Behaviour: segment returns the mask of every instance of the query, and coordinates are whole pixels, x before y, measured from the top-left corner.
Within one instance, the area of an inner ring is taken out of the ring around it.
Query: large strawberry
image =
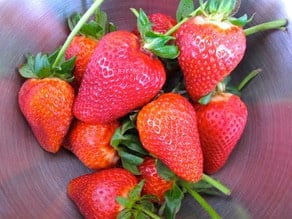
[[[165,81],[165,70],[160,60],[155,57],[150,53],[142,50],[138,37],[132,33],[127,31],[115,31],[104,36],[99,42],[88,65],[75,102],[73,110],[74,114],[79,120],[95,123],[106,123],[117,119],[142,106],[148,102],[159,92]]]
[[[179,27],[176,33],[176,42],[179,48],[180,52],[178,60],[183,72],[187,91],[192,99],[196,101],[212,92],[218,83],[224,79],[239,63],[243,57],[246,47],[246,36],[241,26],[234,25],[233,23],[240,24],[239,20],[231,18],[229,16],[235,6],[235,1],[225,0],[221,1],[217,0],[210,0],[205,3],[202,3],[201,8],[202,13],[198,13],[198,15],[190,18]]]
[[[74,60],[70,60],[63,63],[64,65],[57,69],[53,69],[51,65],[56,55],[54,54],[50,56],[38,54],[35,57],[29,54],[27,63],[19,69],[20,73],[23,77],[28,78],[21,86],[18,96],[19,107],[30,126],[34,135],[42,147],[47,151],[54,153],[58,151],[69,128],[71,121],[73,118],[72,109],[75,95],[74,90],[70,84],[62,79],[70,77],[73,68]]]
[[[137,127],[142,144],[150,153],[157,157],[178,176],[189,181],[195,182],[201,179],[203,167],[203,157],[200,145],[198,132],[197,128],[196,113],[193,107],[184,96],[174,93],[164,93],[155,100],[149,103],[139,111],[137,119]]]
[[[164,179],[158,174],[156,166],[155,159],[150,157],[148,157],[144,159],[143,163],[139,166],[139,170],[141,174],[140,178],[145,180],[145,181],[142,192],[145,194],[151,194],[157,196],[160,202],[164,202],[164,195],[166,191],[170,190],[173,186],[174,182],[173,181],[169,181]]]
[[[123,206],[117,203],[116,199],[118,196],[127,197],[132,189],[136,186],[138,182],[135,176],[128,171],[124,169],[118,168],[113,168],[100,171],[90,174],[80,176],[71,180],[68,186],[68,195],[74,202],[78,207],[83,216],[87,219],[92,219],[90,218],[99,219],[116,219],[119,212],[123,210]]]
[[[79,159],[84,165],[91,169],[99,169],[108,168],[113,166],[117,164],[119,157],[116,151],[110,144],[111,139],[116,129],[120,124],[116,121],[106,124],[93,124],[87,123],[77,120],[75,120],[66,139],[67,143],[66,148],[73,152]]]
[[[196,107],[198,126],[204,159],[204,172],[211,174],[216,172],[223,167],[232,151],[240,138],[244,130],[246,124],[248,112],[245,103],[236,95],[229,93],[219,93],[212,97],[210,102],[206,105],[197,105]]]

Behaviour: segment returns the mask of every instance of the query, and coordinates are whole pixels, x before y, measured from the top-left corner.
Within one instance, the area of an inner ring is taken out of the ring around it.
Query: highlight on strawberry
[[[286,19],[270,21],[245,29],[244,27],[252,18],[248,19],[246,15],[235,17],[240,1],[230,0],[200,0],[196,7],[193,0],[181,0],[176,11],[176,18],[160,12],[148,15],[143,9],[129,9],[137,23],[130,31],[116,29],[108,19],[106,13],[100,10],[103,0],[95,0],[84,14],[76,14],[68,20],[70,32],[64,44],[52,54],[27,55],[27,63],[19,68],[19,73],[26,79],[20,89],[18,96],[19,107],[41,147],[48,152],[55,153],[60,150],[62,146],[72,152],[92,173],[73,178],[68,184],[67,194],[85,218],[175,218],[187,193],[213,218],[222,218],[205,198],[205,194],[218,195],[224,198],[231,195],[231,190],[210,175],[223,170],[230,155],[242,136],[248,119],[248,106],[239,94],[243,87],[258,74],[259,70],[253,71],[235,88],[227,84],[239,65],[246,51],[246,37],[257,32],[275,29],[285,30],[287,23]]]

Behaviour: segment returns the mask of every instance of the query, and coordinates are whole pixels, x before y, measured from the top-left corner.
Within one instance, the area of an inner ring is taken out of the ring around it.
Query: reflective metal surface
[[[66,188],[69,181],[74,177],[89,172],[74,156],[63,150],[54,155],[47,153],[40,148],[18,108],[17,101],[17,93],[23,81],[15,70],[24,60],[24,55],[29,52],[34,53],[41,51],[50,52],[63,42],[68,32],[66,25],[66,19],[72,12],[85,10],[92,1],[72,0],[0,0],[0,158],[0,218],[82,218],[75,206],[68,198],[66,194]],[[291,206],[292,198],[292,93],[292,27],[290,24],[287,31],[269,31],[248,37],[246,54],[233,77],[234,82],[240,81],[246,73],[256,68],[262,68],[262,73],[250,83],[243,93],[243,99],[247,103],[249,111],[248,123],[243,137],[232,154],[226,166],[215,176],[232,189],[232,198],[228,199],[220,198],[209,198],[207,199],[224,218],[291,218],[292,214]],[[117,24],[119,29],[132,29],[135,23],[134,17],[129,10],[130,7],[143,8],[148,13],[159,11],[174,15],[179,0],[144,1],[140,0],[130,1],[106,0],[102,7],[108,12],[110,20]],[[257,24],[261,22],[285,17],[291,19],[292,3],[288,0],[243,0],[238,15],[243,15],[246,11],[249,16],[256,12],[255,18],[250,25]],[[185,219],[192,218],[208,218],[188,196],[183,202],[182,209],[177,218]]]

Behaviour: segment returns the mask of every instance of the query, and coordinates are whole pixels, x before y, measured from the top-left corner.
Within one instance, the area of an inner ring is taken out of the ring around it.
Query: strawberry
[[[106,124],[91,124],[87,123],[77,120],[76,119],[72,126],[68,135],[68,145],[65,147],[74,153],[84,165],[91,169],[99,169],[108,168],[113,166],[117,164],[119,157],[115,149],[110,145],[110,141],[116,129],[120,124],[116,121]]]
[[[78,32],[73,38],[65,52],[65,58],[70,59],[76,55],[75,68],[73,74],[74,77],[73,84],[76,89],[78,89],[82,80],[85,71],[88,63],[94,50],[98,43],[99,39],[109,31],[111,24],[108,23],[106,13],[98,9],[95,12],[95,20],[91,20],[88,22],[84,23]],[[81,18],[81,14],[77,13],[72,16],[68,19],[68,25],[71,31],[73,30]]]
[[[73,68],[74,60],[70,60],[64,63],[56,70],[51,67],[51,63],[55,57],[55,54],[49,56],[38,53],[35,57],[31,55],[28,56],[28,62],[19,69],[20,74],[27,79],[21,86],[18,96],[18,101],[19,107],[31,128],[34,135],[43,149],[49,152],[56,153],[60,148],[64,138],[70,126],[71,121],[73,118],[72,109],[75,95],[74,90],[70,84],[60,78],[66,79],[71,76],[70,72]],[[65,72],[60,71],[60,69],[64,70]]]
[[[206,105],[196,105],[196,109],[198,121],[198,127],[204,159],[204,172],[211,174],[215,173],[223,167],[232,151],[243,133],[246,123],[248,114],[246,104],[237,96],[230,93],[219,93],[212,97],[210,102]]]
[[[84,36],[77,36],[79,35],[75,36],[67,49],[65,53],[65,58],[68,59],[72,58],[72,57],[76,56],[75,68],[73,73],[74,77],[73,84],[76,89],[78,89],[82,80],[85,71],[88,63],[94,50],[98,43],[98,41],[94,39]]]
[[[158,173],[156,168],[155,159],[150,157],[148,157],[144,159],[143,163],[139,166],[139,170],[141,174],[140,178],[145,180],[145,181],[142,192],[145,194],[151,194],[157,196],[161,203],[162,202],[164,201],[164,196],[165,192],[171,189],[173,185],[174,181],[168,181],[162,178]]]
[[[159,159],[178,176],[189,181],[195,182],[201,179],[203,167],[203,158],[199,140],[196,117],[196,113],[193,107],[184,96],[174,93],[165,93],[143,107],[139,112],[137,118],[137,127],[143,147]]]
[[[107,34],[101,39],[93,54],[83,78],[74,106],[73,111],[74,115],[80,120],[92,123],[106,123],[117,119],[142,106],[148,102],[159,92],[165,81],[165,71],[162,63],[150,53],[142,51],[138,37],[132,33],[127,31],[116,31]]]
[[[119,212],[123,210],[124,207],[117,203],[116,200],[117,196],[127,197],[132,189],[136,186],[138,182],[136,177],[128,171],[124,169],[118,168],[113,168],[109,169],[103,170],[97,172],[85,175],[80,176],[71,180],[69,183],[67,190],[68,195],[73,202],[77,205],[82,215],[87,219],[93,218],[98,219],[116,219]]]
[[[239,63],[242,59],[246,48],[246,37],[244,32],[242,26],[238,26],[232,23],[243,25],[239,21],[228,17],[235,6],[235,1],[225,0],[221,1],[215,0],[210,0],[205,4],[201,4],[202,13],[190,18],[177,29],[176,36],[176,42],[180,52],[178,60],[183,73],[187,91],[192,99],[196,101],[212,92],[218,83],[224,79]]]
[[[152,26],[152,30],[159,33],[164,34],[171,28],[175,25],[176,25],[176,20],[170,16],[162,13],[155,13],[148,15],[148,16],[150,23],[151,21]],[[136,28],[133,31],[138,37],[140,34],[137,28]]]

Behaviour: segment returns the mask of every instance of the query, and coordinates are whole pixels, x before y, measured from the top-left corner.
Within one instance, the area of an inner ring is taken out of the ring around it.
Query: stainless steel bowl
[[[73,155],[64,150],[54,155],[46,152],[39,147],[27,123],[18,108],[17,99],[18,91],[23,81],[16,70],[19,65],[24,62],[24,55],[28,53],[45,52],[50,52],[63,42],[67,35],[66,18],[74,12],[83,11],[91,4],[91,0],[12,0],[8,1],[0,0],[0,157],[0,218],[82,218],[75,206],[67,197],[66,188],[69,180],[82,174],[89,172]],[[269,31],[248,37],[246,55],[236,70],[233,80],[237,82],[243,78],[246,73],[256,68],[262,68],[262,73],[251,82],[243,93],[243,99],[247,102],[249,114],[248,123],[243,136],[224,168],[215,176],[232,189],[232,195],[230,199],[208,197],[208,200],[223,218],[291,218],[292,214],[291,206],[292,198],[292,92],[292,39],[291,34],[292,26],[288,25],[288,31]],[[147,13],[164,12],[174,16],[178,0],[143,1],[139,0],[132,1],[106,0],[101,7],[107,11],[110,20],[114,22],[119,28],[131,30],[135,23],[135,19],[129,10],[130,7],[143,8]],[[291,19],[292,3],[287,0],[243,0],[238,15],[246,13],[250,16],[256,13],[251,25],[274,19],[285,18]],[[186,197],[183,203],[182,208],[177,218],[185,219],[190,218],[207,218],[206,214],[199,208],[191,198]]]

